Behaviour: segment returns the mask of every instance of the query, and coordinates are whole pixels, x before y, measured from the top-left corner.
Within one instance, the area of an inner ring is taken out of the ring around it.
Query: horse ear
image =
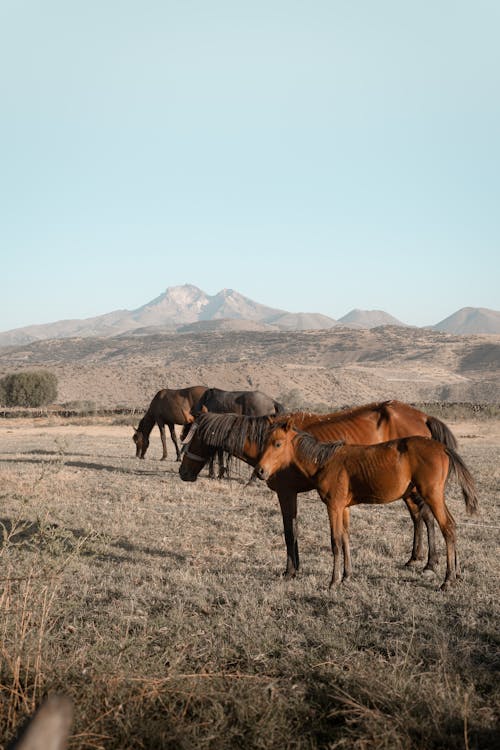
[[[293,417],[288,417],[285,421],[283,425],[283,430],[286,431],[293,429]]]

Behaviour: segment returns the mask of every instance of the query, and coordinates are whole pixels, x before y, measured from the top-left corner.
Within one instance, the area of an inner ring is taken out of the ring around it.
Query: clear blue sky
[[[1,279],[0,330],[139,307],[172,285],[192,283],[211,295],[228,286],[259,302],[292,311],[320,312],[337,319],[353,308],[383,309],[411,325],[435,324],[464,305],[500,309],[500,9],[499,0],[415,0],[254,0],[247,2],[211,0],[0,0],[0,259]]]

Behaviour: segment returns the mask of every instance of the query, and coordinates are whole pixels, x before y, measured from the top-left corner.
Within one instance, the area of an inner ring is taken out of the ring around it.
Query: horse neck
[[[138,427],[138,432],[142,432],[143,436],[148,437],[151,431],[155,424],[156,420],[150,411],[148,411],[141,420]]]
[[[313,436],[307,433],[303,433],[294,438],[291,448],[292,453],[291,458],[291,462],[303,475],[307,477],[314,483],[319,474],[327,466],[337,459],[337,450],[345,445],[344,441],[337,441],[325,443],[317,441]],[[340,457],[338,460],[343,461]]]
[[[245,441],[242,455],[237,457],[243,460],[247,463],[252,466],[256,466],[261,452],[261,451],[256,441],[252,441],[247,438]]]
[[[312,459],[306,457],[295,441],[292,463],[297,470],[306,477],[311,480],[316,476],[318,472],[322,467]]]

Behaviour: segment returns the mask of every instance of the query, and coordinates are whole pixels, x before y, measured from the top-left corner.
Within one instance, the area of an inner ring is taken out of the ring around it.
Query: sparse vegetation
[[[422,402],[414,405],[418,408],[430,415],[435,416],[445,421],[450,420],[483,420],[494,419],[496,420],[500,418],[500,403],[494,403],[449,402]]]
[[[45,406],[54,402],[57,397],[57,378],[54,373],[44,370],[26,370],[20,372],[8,374],[0,381],[0,398],[5,406],[10,407],[38,407]]]
[[[455,485],[450,488],[450,507],[458,523],[458,540],[465,580],[446,595],[436,590],[441,579],[429,580],[402,566],[409,553],[411,529],[402,505],[352,510],[353,581],[333,594],[327,590],[332,558],[325,511],[314,492],[300,497],[302,572],[295,581],[283,582],[284,552],[281,517],[275,495],[262,485],[244,487],[250,471],[243,466],[234,481],[210,481],[204,475],[194,486],[180,482],[176,461],[159,462],[160,440],[153,442],[149,460],[136,461],[128,427],[98,424],[73,428],[66,422],[19,426],[10,421],[0,425],[0,467],[3,541],[0,548],[0,749],[47,692],[64,692],[73,699],[75,716],[70,745],[71,750],[148,748],[176,750],[248,748],[355,750],[491,750],[498,746],[499,685],[496,678],[498,605],[494,507],[499,498],[498,465],[500,446],[496,424],[470,427],[459,448],[479,484],[481,518],[468,520]]]

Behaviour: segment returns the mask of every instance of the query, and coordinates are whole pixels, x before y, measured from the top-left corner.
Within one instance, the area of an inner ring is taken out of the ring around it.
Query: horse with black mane
[[[197,403],[207,389],[206,386],[199,385],[178,389],[163,389],[157,392],[153,398],[145,414],[134,431],[133,439],[136,445],[136,457],[144,459],[149,444],[149,437],[154,425],[158,425],[162,442],[163,452],[161,460],[167,460],[167,451],[165,425],[167,425],[176,450],[177,460],[180,460],[180,451],[175,430],[175,425],[183,425],[193,421],[191,410],[193,404]]]
[[[467,467],[456,451],[435,440],[418,436],[401,438],[369,446],[348,445],[343,441],[321,442],[307,432],[294,430],[291,419],[272,427],[254,472],[260,478],[265,480],[292,467],[308,479],[318,492],[328,511],[334,562],[330,588],[351,575],[351,564],[349,538],[349,507],[359,504],[386,504],[402,498],[418,504],[425,503],[437,520],[446,543],[447,558],[446,575],[441,588],[446,590],[460,575],[455,539],[456,524],[445,502],[445,490],[450,473],[454,473],[459,482],[468,513],[475,514],[479,505],[473,479]],[[340,557],[343,550],[343,571]]]
[[[396,438],[417,435],[434,438],[452,449],[456,448],[456,441],[450,429],[440,420],[400,401],[384,401],[326,414],[296,413],[291,416],[294,427],[309,432],[322,441],[342,440],[351,444],[373,444]],[[179,473],[182,481],[195,481],[203,467],[220,447],[254,467],[257,463],[273,422],[279,422],[284,416],[253,418],[226,414],[201,414],[192,425],[185,426],[182,434],[183,452]],[[294,577],[300,568],[297,525],[298,493],[310,491],[314,486],[309,479],[292,466],[269,478],[267,485],[277,493],[282,514],[287,555],[285,577]],[[412,518],[414,529],[412,553],[406,565],[413,565],[424,558],[423,523],[427,528],[429,550],[425,571],[437,572],[438,557],[435,542],[433,515],[426,505],[419,507],[408,497],[405,501]]]
[[[217,388],[208,388],[191,410],[193,418],[207,412],[220,414],[229,413],[245,416],[257,417],[284,413],[284,407],[270,396],[261,391],[229,391]],[[224,451],[220,448],[217,452],[218,456],[219,468],[218,478],[220,479],[229,474],[229,455],[226,456],[226,464],[224,464]],[[214,478],[213,459],[213,454],[210,462],[209,477]],[[181,443],[186,436],[189,425],[185,425],[181,435]]]

